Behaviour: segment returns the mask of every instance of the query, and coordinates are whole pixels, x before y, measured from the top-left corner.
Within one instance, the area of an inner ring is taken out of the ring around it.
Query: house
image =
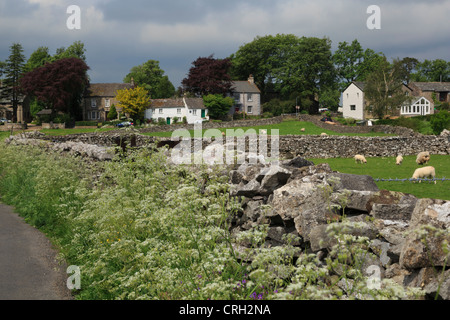
[[[191,124],[205,120],[209,120],[208,110],[204,105],[202,98],[190,98],[182,97],[184,98],[168,99],[152,99],[150,106],[145,112],[145,119],[150,119],[154,121],[163,121],[167,124],[171,124],[175,122],[182,122],[185,116],[188,124]]]
[[[235,102],[233,106],[230,111],[230,115],[239,112],[244,112],[250,115],[259,115],[262,113],[261,106],[261,93],[259,89],[254,82],[254,79],[252,75],[250,75],[247,81],[233,81],[231,89],[232,89],[231,97],[233,97]]]
[[[365,86],[364,82],[353,81],[344,91],[342,97],[342,111],[344,118],[352,118],[358,120],[363,120],[373,118],[373,108],[370,102],[365,97],[364,90]],[[408,85],[403,85],[402,89],[405,95],[411,97],[404,105],[398,107],[395,113],[390,115],[397,116],[412,116],[432,114],[434,107],[433,101],[421,94],[422,92],[415,90]]]
[[[13,109],[12,92],[11,88],[7,88],[6,86],[2,86],[2,84],[0,81],[0,118],[2,119],[13,120]],[[17,102],[17,116],[16,123],[29,123],[32,119],[30,111],[30,98],[27,96],[19,94]]]
[[[117,98],[116,100],[117,90],[130,89],[134,87],[134,81],[132,80],[130,84],[126,83],[92,83],[86,88],[81,105],[83,113],[83,121],[106,121],[108,112],[110,111],[110,106],[119,104]]]
[[[446,102],[450,102],[450,82],[412,82],[407,85],[412,89],[414,96],[422,96],[432,102],[438,102],[442,103]]]

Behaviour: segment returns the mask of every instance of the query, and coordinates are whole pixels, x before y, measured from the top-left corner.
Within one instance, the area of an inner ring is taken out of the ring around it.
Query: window
[[[247,101],[251,102],[252,100],[253,102],[252,96],[251,92],[250,94],[249,92],[247,95]]]
[[[234,93],[233,96],[234,96],[234,100],[236,101],[240,101],[240,94],[238,93]]]
[[[350,109],[351,111],[355,111],[356,109],[356,105],[350,105]]]
[[[97,101],[94,99],[92,99],[91,102],[91,107],[93,108],[97,108]]]
[[[177,110],[177,114],[181,114],[181,108],[178,108]]]
[[[91,119],[94,120],[100,119],[99,118],[99,112],[94,111],[92,112],[91,113]]]
[[[159,110],[159,114],[163,114],[163,109],[161,107]]]
[[[105,107],[108,108],[110,107],[110,99],[105,99]]]
[[[252,112],[252,106],[247,106],[247,113],[251,114]]]
[[[193,109],[193,115],[197,115],[197,110],[195,109]]]

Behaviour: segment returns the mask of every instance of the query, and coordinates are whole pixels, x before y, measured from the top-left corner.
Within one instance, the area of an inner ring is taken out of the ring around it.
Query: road
[[[67,278],[71,275],[66,273],[66,267],[58,263],[57,258],[57,252],[48,239],[44,234],[35,228],[29,225],[10,207],[0,203],[0,300],[72,300],[71,291],[67,287]]]

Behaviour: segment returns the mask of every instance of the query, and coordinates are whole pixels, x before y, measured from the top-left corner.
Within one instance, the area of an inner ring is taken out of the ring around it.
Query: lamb
[[[355,162],[356,163],[360,162],[361,163],[367,163],[367,161],[363,155],[360,155],[358,154],[354,156]]]
[[[402,155],[399,154],[396,159],[396,165],[401,165],[403,161],[403,159]]]
[[[427,164],[430,159],[430,154],[427,150],[427,152],[421,152],[417,155],[416,162],[419,165]]]
[[[435,168],[431,166],[429,166],[425,167],[416,169],[412,177],[412,179],[426,178],[430,178],[434,179],[435,177]],[[436,181],[433,182],[436,184]],[[419,179],[419,183],[421,182]]]

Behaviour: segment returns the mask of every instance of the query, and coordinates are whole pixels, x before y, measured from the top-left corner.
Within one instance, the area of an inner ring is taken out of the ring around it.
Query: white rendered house
[[[209,120],[208,111],[204,105],[202,98],[178,98],[176,99],[152,99],[150,107],[145,112],[145,119],[149,119],[156,121],[163,119],[165,124],[173,124],[176,120],[180,124],[185,116],[188,124],[191,124],[205,120]]]

